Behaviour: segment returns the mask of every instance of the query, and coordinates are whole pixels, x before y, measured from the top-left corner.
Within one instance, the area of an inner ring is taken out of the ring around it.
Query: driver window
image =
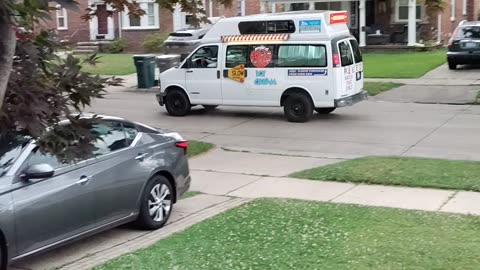
[[[51,165],[54,169],[57,169],[62,167],[68,165],[68,163],[60,161],[56,157],[51,155],[47,153],[42,153],[38,148],[33,151],[32,152],[27,161],[26,164],[27,168],[29,166],[41,164],[47,164]]]
[[[190,64],[191,62],[190,68],[216,68],[217,66],[218,46],[205,46],[200,48],[192,55],[190,59]]]

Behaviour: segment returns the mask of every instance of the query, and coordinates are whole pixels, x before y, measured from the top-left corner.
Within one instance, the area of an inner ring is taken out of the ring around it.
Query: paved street
[[[116,88],[105,99],[96,101],[93,105],[93,112],[116,115],[143,122],[157,127],[174,129],[180,131],[189,139],[201,139],[221,147],[247,148],[255,152],[285,151],[297,155],[307,155],[312,151],[315,155],[332,156],[398,155],[474,160],[480,160],[480,139],[478,141],[480,113],[480,107],[467,105],[432,105],[375,101],[366,101],[351,107],[339,109],[330,115],[315,115],[309,123],[288,123],[283,117],[283,110],[279,108],[220,107],[215,111],[206,113],[201,107],[193,109],[192,114],[185,117],[169,117],[164,109],[157,105],[153,92],[123,90]]]

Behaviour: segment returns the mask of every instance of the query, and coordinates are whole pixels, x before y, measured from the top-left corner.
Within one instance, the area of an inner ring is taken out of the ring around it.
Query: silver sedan
[[[137,123],[114,117],[102,117],[103,121],[93,127],[100,135],[100,139],[95,142],[94,158],[84,160],[71,164],[62,163],[53,156],[40,153],[32,140],[24,137],[18,137],[11,141],[0,144],[0,249],[2,270],[11,262],[27,256],[127,223],[134,222],[141,228],[154,230],[163,226],[170,217],[175,201],[190,188],[190,177],[187,156],[187,144],[178,133],[168,133]]]

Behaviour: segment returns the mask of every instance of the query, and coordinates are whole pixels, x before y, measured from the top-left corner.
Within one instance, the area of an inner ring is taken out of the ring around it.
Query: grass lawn
[[[416,78],[420,77],[429,71],[441,65],[446,62],[446,52],[443,50],[435,50],[437,51],[421,52],[395,53],[364,53],[364,67],[365,77],[370,78]]]
[[[137,72],[133,60],[133,54],[98,54],[101,58],[99,59],[99,63],[94,66],[89,65],[85,65],[82,70],[88,72],[95,74],[104,75],[126,75],[131,74]]]
[[[403,84],[388,82],[365,82],[364,85],[364,90],[367,91],[368,95],[373,96],[377,95],[383,92],[402,86]]]
[[[182,199],[184,199],[196,196],[197,195],[201,194],[200,192],[191,191],[185,192],[181,198]]]
[[[96,268],[96,270],[139,269],[279,269],[413,269],[477,269],[480,264],[480,217],[440,214],[382,208],[371,208],[359,206],[275,199],[261,199],[231,210],[193,226],[185,231],[173,235],[146,249],[121,257]]]
[[[356,159],[312,169],[292,174],[291,177],[315,180],[324,180],[344,182],[364,183],[388,185],[396,185],[418,187],[426,187],[437,188],[480,191],[480,162],[443,160],[437,159],[408,158],[388,157],[368,157]]]
[[[202,142],[196,141],[189,141],[188,144],[188,157],[192,157],[209,151],[209,150],[213,149],[214,145],[209,143]]]

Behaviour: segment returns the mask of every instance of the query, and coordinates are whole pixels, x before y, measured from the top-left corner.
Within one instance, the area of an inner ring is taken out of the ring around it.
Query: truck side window
[[[327,65],[326,47],[323,45],[278,45],[278,58],[277,67],[326,67]]]
[[[227,47],[226,58],[226,68],[232,68],[234,67],[242,64],[246,66],[247,64],[248,46],[242,45],[238,45],[240,46],[229,46]]]
[[[352,51],[351,51],[349,43],[347,41],[343,41],[338,44],[340,54],[341,62],[342,66],[348,66],[353,64],[354,63],[353,58]]]
[[[200,48],[190,57],[191,64],[190,68],[216,68],[217,66],[218,48],[218,46],[205,46]]]

